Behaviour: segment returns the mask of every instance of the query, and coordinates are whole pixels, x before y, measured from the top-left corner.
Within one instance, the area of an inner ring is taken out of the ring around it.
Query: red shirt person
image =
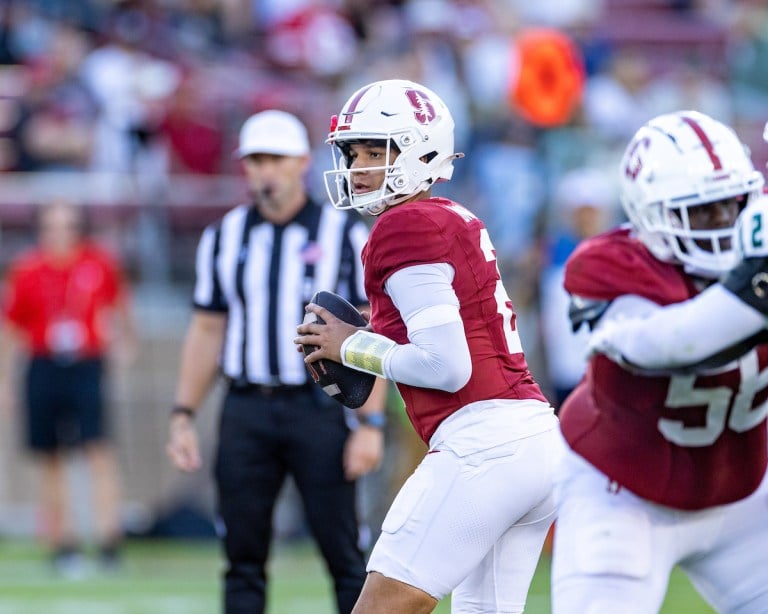
[[[101,356],[107,348],[108,330],[105,313],[123,299],[125,288],[124,280],[113,258],[95,243],[85,241],[74,248],[66,257],[56,257],[44,248],[39,248],[24,255],[15,262],[8,274],[3,310],[3,315],[22,332],[32,355],[36,356],[81,358]]]
[[[129,348],[134,348],[135,334],[129,306],[127,283],[115,259],[95,243],[83,237],[81,212],[69,203],[58,202],[42,208],[39,215],[39,244],[16,258],[9,267],[2,296],[3,337],[3,399],[11,404],[11,361],[18,352],[26,355],[24,398],[27,445],[41,463],[43,480],[41,505],[46,521],[47,534],[45,538],[57,571],[67,575],[79,574],[82,569],[78,540],[67,511],[65,452],[75,449],[83,450],[91,471],[96,537],[103,563],[110,565],[116,564],[121,531],[118,518],[119,482],[116,461],[110,442],[104,409],[104,361],[112,335],[111,318],[115,315]]]

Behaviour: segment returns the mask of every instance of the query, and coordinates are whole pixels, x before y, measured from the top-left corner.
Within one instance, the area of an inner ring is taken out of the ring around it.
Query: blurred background
[[[129,536],[212,536],[214,515],[209,464],[195,476],[181,476],[167,464],[164,449],[181,339],[189,319],[196,244],[203,227],[246,198],[234,151],[240,124],[252,113],[269,108],[290,110],[306,122],[315,148],[310,190],[323,199],[322,171],[332,165],[329,147],[323,144],[331,117],[356,87],[383,78],[408,78],[425,84],[443,97],[456,119],[457,150],[465,152],[452,181],[436,191],[461,202],[486,220],[518,318],[531,369],[556,404],[579,379],[583,365],[582,341],[569,331],[560,282],[563,262],[578,241],[622,220],[616,197],[619,158],[628,139],[648,118],[663,112],[695,108],[731,125],[751,148],[756,167],[764,169],[768,154],[761,130],[768,117],[768,7],[760,0],[83,0],[0,0],[0,273],[17,253],[33,243],[33,207],[62,196],[86,205],[93,235],[120,257],[130,275],[141,340],[140,358],[132,367],[112,370],[111,410],[125,488],[122,516]],[[0,413],[0,537],[32,537],[40,530],[34,506],[35,474],[30,470],[12,413]],[[360,504],[373,534],[393,494],[423,451],[401,416],[397,397],[393,393],[386,465],[365,482]],[[280,537],[302,536],[302,520],[288,489],[277,520]],[[211,459],[218,398],[211,398],[200,416],[207,462]],[[75,458],[72,481],[82,480]],[[90,514],[85,495],[79,514]]]

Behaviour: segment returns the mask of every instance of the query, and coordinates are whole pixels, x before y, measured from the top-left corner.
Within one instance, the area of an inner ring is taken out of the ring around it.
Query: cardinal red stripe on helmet
[[[720,170],[723,168],[722,163],[719,157],[716,153],[713,145],[707,135],[698,122],[691,118],[686,116],[682,116],[682,120],[691,127],[701,141],[705,148],[705,149],[711,160],[715,170]]]
[[[372,85],[359,90],[355,96],[350,100],[348,106],[343,111],[345,126],[339,126],[338,130],[349,129],[348,123],[350,124],[353,116],[357,109],[357,106],[365,94],[371,89]]]

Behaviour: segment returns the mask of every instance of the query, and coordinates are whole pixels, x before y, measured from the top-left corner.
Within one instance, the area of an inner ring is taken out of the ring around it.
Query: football
[[[314,381],[319,384],[324,392],[344,405],[351,408],[357,408],[364,404],[372,390],[376,377],[370,374],[347,367],[340,363],[329,360],[322,359],[306,365]],[[366,326],[367,322],[363,316],[354,306],[341,296],[328,291],[319,291],[313,295],[310,302],[314,303],[326,309],[341,320],[357,327]],[[311,311],[305,315],[303,323],[317,323],[324,324],[323,320]],[[305,356],[316,350],[316,346],[303,345],[302,349]]]

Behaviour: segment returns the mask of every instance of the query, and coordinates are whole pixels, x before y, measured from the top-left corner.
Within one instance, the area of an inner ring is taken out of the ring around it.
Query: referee
[[[358,426],[350,431],[343,407],[326,395],[307,378],[307,370],[292,341],[310,296],[319,289],[337,291],[358,306],[364,304],[360,255],[368,229],[358,217],[309,200],[303,178],[310,164],[307,130],[295,116],[272,109],[250,117],[240,129],[239,152],[252,202],[235,207],[203,232],[197,251],[194,309],[181,352],[179,378],[171,417],[167,450],[173,465],[184,471],[195,471],[202,466],[194,416],[221,372],[229,384],[220,418],[215,473],[219,512],[225,528],[223,539],[227,565],[224,581],[225,614],[259,614],[265,611],[266,565],[272,534],[272,516],[278,494],[288,474],[292,475],[302,499],[307,522],[332,575],[339,613],[350,613],[365,579],[365,562],[358,544],[355,480],[378,466],[382,456],[385,383],[379,381],[365,406],[357,410]]]

